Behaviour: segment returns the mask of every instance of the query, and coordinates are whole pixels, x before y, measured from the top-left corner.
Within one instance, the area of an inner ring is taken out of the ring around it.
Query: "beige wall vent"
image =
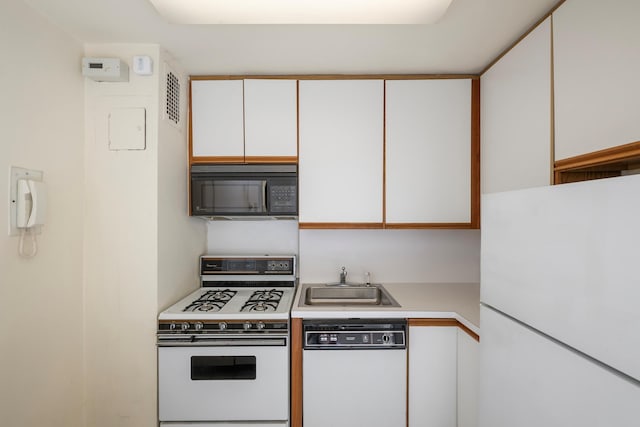
[[[165,62],[165,80],[163,85],[164,92],[163,119],[176,127],[181,128],[183,115],[182,112],[182,97],[183,87],[180,75],[171,69],[169,65]]]

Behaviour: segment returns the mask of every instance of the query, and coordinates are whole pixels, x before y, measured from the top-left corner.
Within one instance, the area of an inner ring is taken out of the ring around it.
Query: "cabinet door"
[[[469,223],[471,219],[471,79],[452,79],[448,80],[403,80],[386,82],[386,223]]]
[[[482,175],[481,181],[483,193],[497,192],[550,185],[551,179],[552,162],[551,157],[551,26],[549,17],[488,70],[481,78],[482,92],[481,103],[482,163],[481,167]]]
[[[409,384],[408,391],[409,413],[409,427],[455,427],[457,422],[457,326],[409,326]]]
[[[245,146],[245,155],[249,161],[251,157],[268,157],[283,160],[295,159],[297,155],[297,82],[293,80],[265,79],[244,80]]]
[[[640,44],[640,27],[637,20],[640,15],[640,3],[636,0],[622,0],[610,2],[595,0],[567,0],[553,15],[555,110],[555,147],[556,161],[640,140],[640,80],[638,76],[640,69],[640,56],[637,51]]]
[[[191,84],[192,150],[192,157],[225,157],[231,160],[244,161],[243,98],[243,80],[193,80]]]
[[[299,125],[300,129],[299,152],[299,223],[375,223],[382,224],[383,159],[383,80],[308,80],[299,82]]]
[[[479,343],[462,329],[458,329],[457,360],[457,427],[477,427],[478,398],[478,378],[479,372],[478,363]]]

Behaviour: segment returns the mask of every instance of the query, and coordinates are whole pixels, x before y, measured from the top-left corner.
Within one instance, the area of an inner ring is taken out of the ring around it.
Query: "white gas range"
[[[159,417],[162,427],[190,425],[224,427],[229,426],[289,426],[289,316],[296,283],[295,256],[201,256],[200,261],[201,287],[162,312],[158,318]]]

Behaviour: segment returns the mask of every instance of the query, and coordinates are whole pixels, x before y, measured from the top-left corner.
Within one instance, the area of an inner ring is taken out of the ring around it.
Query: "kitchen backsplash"
[[[338,280],[341,266],[347,267],[349,281],[364,281],[366,272],[370,272],[372,282],[480,282],[480,230],[298,230],[297,221],[208,221],[208,253],[213,254],[299,254],[299,274],[301,282],[329,282]]]
[[[409,282],[413,283],[430,282],[480,282],[480,230],[300,230],[300,277],[302,282],[330,282],[339,280],[339,269],[344,265],[348,273],[347,281],[364,282],[366,272],[371,272],[371,282]]]
[[[298,254],[298,223],[294,220],[236,220],[232,221],[208,221],[207,248],[209,254],[242,255],[287,254]]]

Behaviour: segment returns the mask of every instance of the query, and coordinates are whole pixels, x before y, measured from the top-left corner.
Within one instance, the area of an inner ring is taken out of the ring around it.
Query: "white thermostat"
[[[135,74],[139,75],[148,76],[153,74],[153,62],[150,56],[133,56],[133,63],[132,67]]]
[[[92,58],[86,57],[82,59],[82,74],[87,77],[100,82],[124,82],[129,80],[129,73],[128,64],[117,58]]]

